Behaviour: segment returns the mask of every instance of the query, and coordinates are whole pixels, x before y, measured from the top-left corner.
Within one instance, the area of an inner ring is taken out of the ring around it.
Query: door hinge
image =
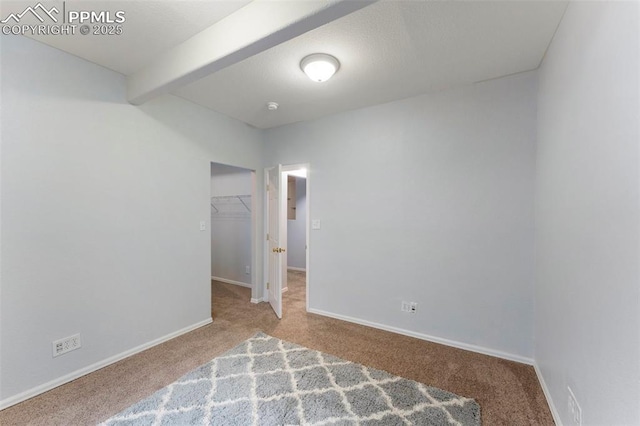
[[[270,237],[268,233],[266,235],[266,240],[269,241],[270,239]]]
[[[267,290],[270,288],[270,285],[268,281],[266,284]]]

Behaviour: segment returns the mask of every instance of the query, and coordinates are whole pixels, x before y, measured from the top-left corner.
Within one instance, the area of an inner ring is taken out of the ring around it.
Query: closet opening
[[[246,298],[248,303],[251,299],[256,280],[255,227],[256,220],[255,207],[255,171],[239,167],[212,162],[210,175],[211,257],[212,311],[215,317],[216,295],[233,293],[238,297]]]

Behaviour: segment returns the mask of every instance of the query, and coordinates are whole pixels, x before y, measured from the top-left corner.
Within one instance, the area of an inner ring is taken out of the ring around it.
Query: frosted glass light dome
[[[338,60],[334,57],[327,54],[318,53],[304,57],[301,62],[300,66],[304,73],[312,80],[316,82],[324,82],[331,78],[339,68],[340,65]]]

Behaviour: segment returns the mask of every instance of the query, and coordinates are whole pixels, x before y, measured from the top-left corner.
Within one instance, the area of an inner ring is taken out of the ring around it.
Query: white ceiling
[[[265,128],[311,119],[338,112],[408,97],[427,92],[494,78],[537,68],[567,5],[559,2],[455,1],[391,1],[377,3],[206,77],[174,92],[180,96],[260,128]],[[316,52],[330,53],[340,60],[341,68],[332,79],[324,83],[311,82],[300,70],[299,63],[304,56]],[[279,102],[280,108],[274,112],[268,111],[265,104],[269,101]]]
[[[173,91],[177,95],[259,128],[266,128],[320,117],[338,112],[381,103],[530,70],[538,67],[566,8],[566,1],[380,1]],[[127,1],[75,2],[71,4],[90,4],[92,9],[125,10],[127,19],[123,36],[40,37],[43,42],[127,75],[136,72],[163,53],[243,7],[249,0],[221,1]],[[341,69],[326,83],[313,83],[300,71],[299,62],[305,55],[318,52],[333,54],[341,61]],[[2,0],[2,16],[32,2],[8,3]],[[274,112],[267,111],[266,103],[270,101],[279,102],[280,108]],[[14,4],[9,11],[6,4]]]
[[[126,21],[122,24],[123,34],[110,36],[82,35],[78,32],[73,36],[37,36],[31,37],[47,44],[118,72],[127,75],[139,70],[160,54],[184,41],[248,4],[252,0],[166,0],[162,1],[152,0],[123,1],[119,0],[87,0],[77,1],[69,0],[65,6],[70,10],[100,10],[114,11],[121,10],[125,12]],[[9,12],[19,12],[29,5],[35,4],[39,0],[25,1],[2,1],[2,18]],[[61,1],[43,1],[46,6],[56,5],[62,11]]]

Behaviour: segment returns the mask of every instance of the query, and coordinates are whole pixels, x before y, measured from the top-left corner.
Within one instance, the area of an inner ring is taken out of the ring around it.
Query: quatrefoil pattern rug
[[[474,400],[344,360],[263,334],[259,333],[253,337],[106,421],[102,425],[355,425],[480,425],[480,408]]]

